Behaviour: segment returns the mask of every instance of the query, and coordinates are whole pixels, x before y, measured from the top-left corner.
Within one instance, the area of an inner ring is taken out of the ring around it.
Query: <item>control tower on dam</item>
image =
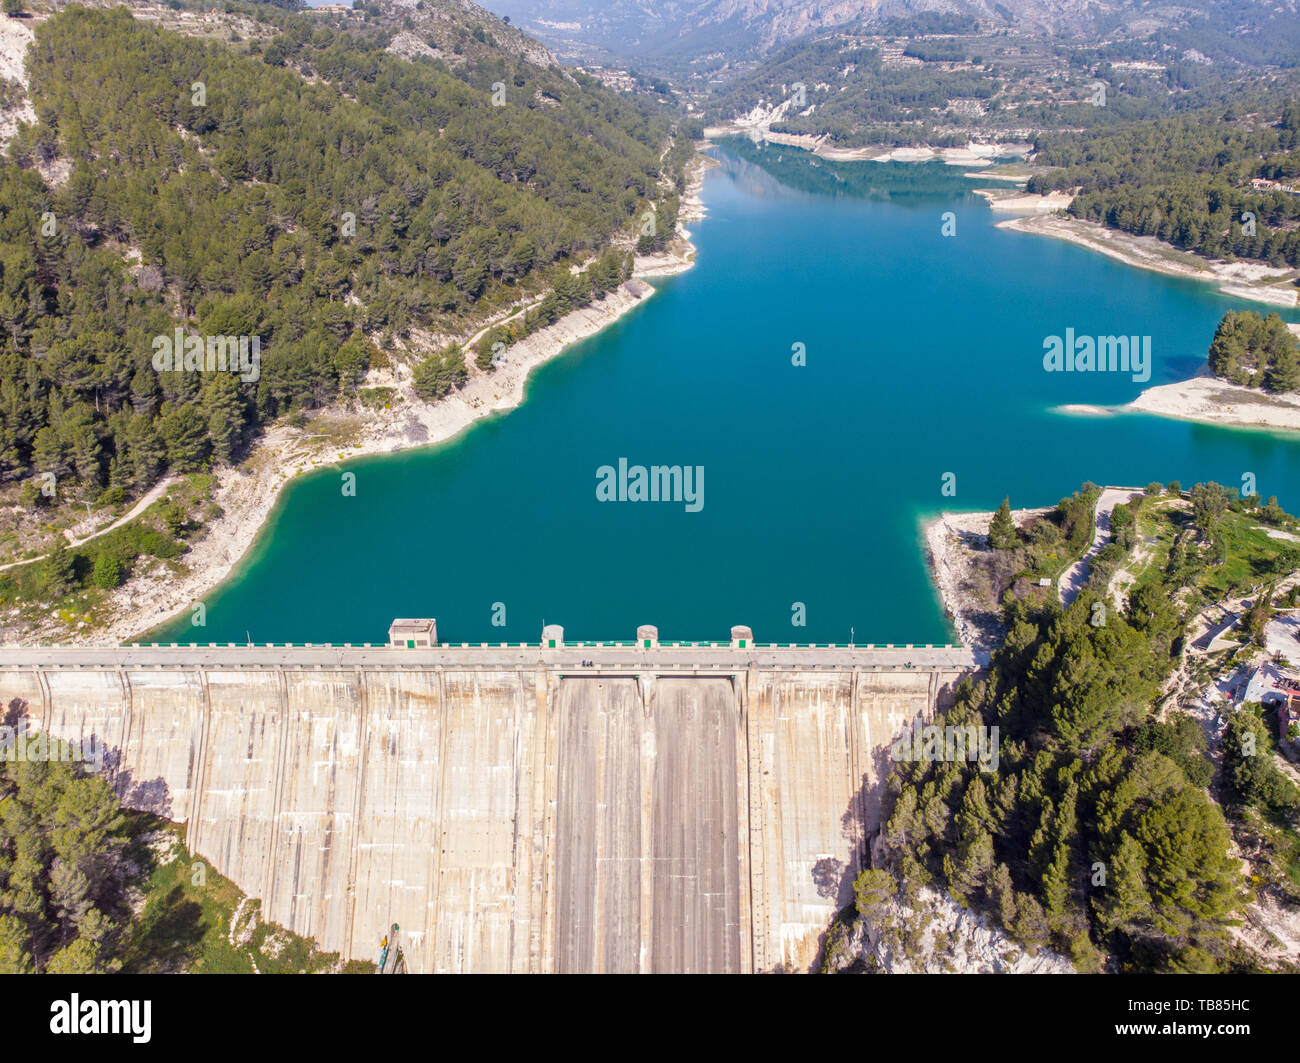
[[[439,645],[432,621],[395,623],[387,646],[169,646],[0,648],[0,700],[5,714],[62,739],[106,743],[106,770],[125,804],[184,823],[189,848],[263,903],[264,916],[349,957],[368,958],[393,923],[401,925],[408,969],[418,972],[753,972],[812,969],[831,918],[850,901],[866,840],[878,825],[880,793],[895,736],[949,703],[956,685],[982,663],[965,647],[758,646],[744,627],[724,643],[660,643],[653,627],[642,627],[635,642],[574,644],[550,626],[539,645]]]

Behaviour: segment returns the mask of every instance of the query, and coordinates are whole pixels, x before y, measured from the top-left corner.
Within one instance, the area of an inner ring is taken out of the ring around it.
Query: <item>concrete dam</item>
[[[827,925],[850,899],[867,838],[878,826],[880,793],[895,735],[949,702],[956,684],[978,666],[972,651],[951,647],[755,646],[744,628],[728,643],[661,643],[644,627],[636,643],[568,644],[549,628],[540,645],[452,646],[395,638],[389,646],[171,646],[0,648],[0,704],[5,714],[67,741],[103,741],[110,751],[104,767],[124,803],[185,824],[187,847],[263,903],[263,916],[348,957],[370,959],[391,924],[400,924],[408,969],[414,972],[803,972],[815,967]]]

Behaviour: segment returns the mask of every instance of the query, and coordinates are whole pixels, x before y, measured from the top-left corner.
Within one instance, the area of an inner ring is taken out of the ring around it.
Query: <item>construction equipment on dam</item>
[[[108,746],[105,769],[124,803],[186,824],[186,845],[263,904],[264,917],[349,958],[372,959],[385,933],[410,972],[802,972],[815,966],[827,926],[847,903],[877,821],[893,738],[949,703],[956,685],[983,663],[966,647],[757,645],[747,627],[720,643],[660,642],[655,627],[639,627],[636,642],[568,643],[558,625],[548,625],[541,644],[440,645],[433,621],[405,622],[384,646],[165,646],[0,648],[0,699],[8,712],[65,741],[97,738]]]
[[[376,974],[392,974],[405,972],[404,957],[399,943],[400,939],[400,928],[398,924],[394,923],[381,942],[379,954],[376,963]]]

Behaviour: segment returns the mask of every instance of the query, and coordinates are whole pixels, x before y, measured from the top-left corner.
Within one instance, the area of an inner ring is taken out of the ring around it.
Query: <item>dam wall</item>
[[[565,645],[554,647],[244,647],[0,648],[0,711],[65,740],[99,739],[110,747],[105,769],[124,803],[185,824],[188,848],[263,903],[263,916],[348,957],[372,959],[390,924],[399,923],[409,970],[420,972],[730,972],[810,970],[830,920],[850,899],[867,838],[876,829],[892,739],[919,717],[928,720],[978,662],[962,648]]]

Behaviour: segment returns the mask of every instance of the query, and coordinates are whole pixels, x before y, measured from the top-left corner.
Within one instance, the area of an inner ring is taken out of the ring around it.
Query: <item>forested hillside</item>
[[[943,143],[945,135],[940,129],[950,100],[987,101],[1003,88],[1003,82],[986,71],[924,65],[886,68],[877,41],[838,36],[798,42],[781,50],[756,71],[733,81],[708,101],[708,112],[713,121],[726,121],[758,105],[773,106],[793,97],[795,83],[805,85],[802,103],[793,103],[772,127],[775,132],[827,136],[836,144]],[[957,138],[964,144],[969,136]]]
[[[343,29],[269,7],[225,5],[260,26],[257,38],[205,43],[132,18],[127,10],[68,9],[39,26],[29,54],[30,91],[40,122],[17,137],[0,166],[0,314],[6,336],[0,359],[0,487],[23,482],[29,506],[138,493],[168,470],[186,472],[231,460],[264,424],[289,412],[330,402],[385,356],[386,338],[418,328],[443,337],[460,334],[492,310],[565,280],[547,312],[558,315],[623,279],[622,257],[571,279],[570,268],[602,255],[615,237],[630,250],[646,209],[672,219],[690,143],[671,145],[671,122],[585,79],[531,64],[516,49],[498,48],[480,25],[455,27],[474,47],[406,60],[387,51],[401,19],[350,19]],[[261,365],[256,380],[228,372],[156,372],[152,340],[178,326],[206,335],[260,337]],[[418,42],[418,25],[408,18],[405,37]],[[440,33],[460,8],[446,4]]]
[[[1103,549],[1087,591],[1068,609],[1052,598],[1007,596],[1008,634],[984,678],[963,684],[943,726],[998,728],[1001,759],[990,771],[959,759],[928,758],[895,766],[875,868],[857,882],[857,911],[868,920],[886,921],[896,896],[908,901],[931,882],[988,917],[1027,950],[1051,946],[1083,970],[1207,972],[1250,968],[1256,963],[1232,935],[1252,888],[1273,890],[1294,904],[1300,879],[1296,833],[1300,789],[1273,763],[1271,734],[1258,705],[1234,708],[1214,760],[1207,756],[1214,727],[1185,714],[1161,696],[1176,667],[1208,685],[1208,677],[1186,661],[1184,644],[1191,616],[1209,600],[1263,586],[1244,624],[1245,642],[1225,656],[1245,666],[1273,609],[1271,586],[1296,568],[1296,547],[1269,537],[1263,525],[1294,526],[1272,499],[1240,498],[1216,484],[1197,484],[1186,498],[1157,484],[1114,512],[1112,542]],[[1104,588],[1117,565],[1135,565],[1136,584],[1121,611],[1113,608]],[[903,953],[917,927],[881,926]],[[1248,851],[1263,876],[1245,880],[1235,846]],[[1000,548],[1014,550],[1037,537],[1032,527]],[[1143,549],[1144,562],[1133,561],[1138,542],[1159,543]]]
[[[1079,189],[1068,211],[1075,216],[1139,235],[1152,235],[1179,247],[1211,257],[1237,256],[1279,266],[1300,267],[1300,141],[1300,102],[1248,116],[1236,108],[1136,124],[1114,131],[1075,134],[1041,141],[1035,163],[1055,168],[1031,178],[1027,190],[1041,194],[1056,189]]]

